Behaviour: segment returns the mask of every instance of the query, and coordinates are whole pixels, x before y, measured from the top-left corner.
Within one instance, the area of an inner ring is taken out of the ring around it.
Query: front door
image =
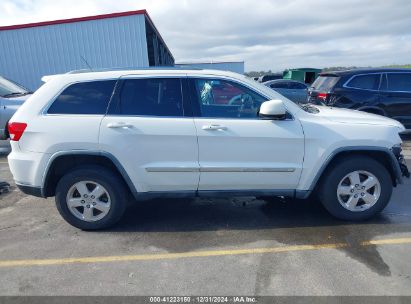
[[[196,192],[199,179],[198,148],[195,127],[191,113],[187,115],[182,95],[182,84],[185,80],[171,77],[165,78],[149,78],[128,76],[121,79],[107,114],[101,123],[100,140],[101,149],[114,155],[123,166],[134,184],[138,192],[176,191],[181,192]]]
[[[266,101],[267,99],[244,85],[230,80],[206,78],[194,78],[190,80],[192,91],[192,101],[198,138],[199,150],[200,176],[199,191],[208,190],[288,190],[295,189],[298,183],[302,168],[304,151],[304,136],[300,123],[290,115],[286,120],[263,120],[258,118],[257,113],[262,102]]]

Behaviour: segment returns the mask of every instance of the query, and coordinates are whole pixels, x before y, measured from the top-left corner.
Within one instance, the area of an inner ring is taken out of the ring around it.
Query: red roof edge
[[[0,26],[0,31],[7,30],[11,30],[28,28],[60,24],[73,23],[78,22],[95,20],[111,18],[128,16],[135,15],[139,15],[143,14],[151,21],[150,17],[145,9],[141,10],[122,12],[114,13],[97,15],[84,17],[80,17],[67,19],[48,21],[33,23],[5,26]]]

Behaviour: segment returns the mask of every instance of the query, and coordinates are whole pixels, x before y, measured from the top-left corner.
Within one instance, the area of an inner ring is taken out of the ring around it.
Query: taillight
[[[26,123],[12,122],[8,124],[8,130],[10,137],[11,140],[14,141],[19,141],[25,130],[27,126],[27,124]]]
[[[318,93],[317,96],[317,98],[322,99],[324,101],[325,101],[327,97],[327,93]]]

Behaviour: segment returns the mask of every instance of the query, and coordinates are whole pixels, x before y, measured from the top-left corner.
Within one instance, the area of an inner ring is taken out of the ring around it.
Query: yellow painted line
[[[399,244],[404,244],[411,243],[411,238],[399,238],[395,239],[387,239],[377,240],[365,241],[360,244],[363,246],[376,245],[380,245]]]
[[[45,259],[11,260],[0,261],[0,268],[9,267],[34,266],[62,265],[67,264],[101,263],[118,262],[145,261],[164,260],[188,258],[201,257],[228,256],[240,255],[261,254],[304,251],[320,250],[325,249],[336,249],[352,246],[347,243],[330,243],[328,244],[319,244],[287,246],[283,246],[267,248],[255,248],[243,249],[221,250],[199,251],[175,253],[159,253],[134,255],[112,256],[83,257],[71,258]],[[389,239],[365,241],[358,244],[361,246],[398,244],[407,244],[411,243],[411,238],[398,238],[396,239]]]
[[[232,250],[199,251],[176,253],[160,253],[136,255],[116,256],[85,257],[75,258],[47,259],[25,260],[18,260],[0,261],[0,267],[34,266],[57,265],[83,263],[93,263],[122,262],[156,260],[175,259],[199,257],[227,256],[234,255],[257,254],[286,252],[314,250],[339,248],[348,246],[348,243],[337,243],[333,244],[307,245],[286,246],[267,248],[236,249]]]

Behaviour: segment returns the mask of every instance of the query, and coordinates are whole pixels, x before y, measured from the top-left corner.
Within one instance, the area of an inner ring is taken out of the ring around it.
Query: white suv
[[[399,122],[381,116],[355,111],[305,105],[298,106],[272,90],[241,75],[222,71],[164,69],[160,70],[108,71],[69,74],[52,76],[17,112],[10,121],[9,130],[11,136],[12,152],[8,158],[11,170],[17,185],[23,192],[40,197],[56,197],[57,208],[66,221],[80,229],[98,229],[110,226],[120,219],[129,200],[159,197],[213,196],[280,196],[306,198],[312,193],[316,194],[329,212],[339,218],[349,220],[363,220],[381,211],[389,201],[393,187],[402,182],[402,176],[409,174],[401,155],[399,133],[405,129]]]

